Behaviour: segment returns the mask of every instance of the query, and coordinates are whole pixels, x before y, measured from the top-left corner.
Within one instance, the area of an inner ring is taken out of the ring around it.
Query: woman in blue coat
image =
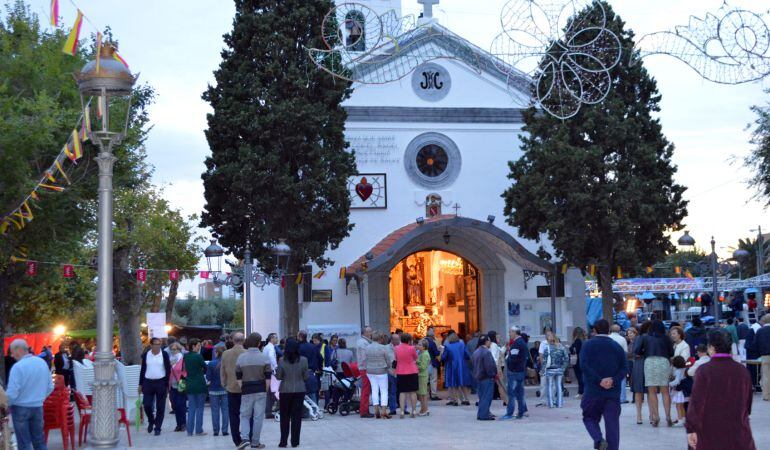
[[[441,359],[445,367],[445,385],[449,390],[450,396],[450,400],[447,404],[453,406],[457,406],[461,403],[464,405],[470,405],[469,399],[470,395],[469,388],[471,384],[471,378],[469,368],[469,360],[464,342],[452,330],[447,337]]]

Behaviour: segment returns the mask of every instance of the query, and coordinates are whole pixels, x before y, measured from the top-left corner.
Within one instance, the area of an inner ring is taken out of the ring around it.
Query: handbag
[[[578,355],[576,354],[571,354],[569,358],[569,362],[570,366],[576,366],[578,363]]]
[[[186,378],[187,374],[184,362],[184,359],[181,359],[182,365],[182,367],[180,373],[180,377],[178,381],[177,387],[177,391],[180,393],[185,393],[187,388],[186,383]]]

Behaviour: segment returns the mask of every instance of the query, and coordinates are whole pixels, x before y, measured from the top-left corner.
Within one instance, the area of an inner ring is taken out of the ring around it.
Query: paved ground
[[[303,421],[300,447],[308,449],[346,449],[361,448],[394,449],[423,448],[466,449],[493,449],[514,448],[528,450],[591,449],[592,445],[582,425],[578,399],[569,398],[562,409],[550,409],[534,406],[537,402],[532,388],[528,388],[528,402],[531,417],[521,421],[481,422],[475,421],[475,407],[450,407],[441,402],[431,402],[431,413],[430,417],[383,420],[363,419],[353,416],[327,415],[317,422]],[[653,428],[648,424],[637,426],[633,404],[623,406],[621,421],[621,449],[666,450],[687,448],[684,428]],[[165,431],[158,437],[146,434],[146,429],[137,432],[132,428],[133,449],[189,450],[228,449],[234,448],[230,437],[212,436],[209,410],[207,406],[204,423],[209,435],[201,437],[189,437],[184,433]],[[756,395],[751,419],[757,448],[770,449],[770,402],[764,402]],[[268,421],[263,428],[262,441],[269,448],[276,448],[279,441],[279,428],[276,422]],[[49,442],[49,450],[62,449],[60,435],[54,431]],[[505,412],[499,399],[493,403],[492,412],[500,416]],[[165,421],[173,429],[173,416]],[[125,431],[121,430],[121,442],[125,445]]]

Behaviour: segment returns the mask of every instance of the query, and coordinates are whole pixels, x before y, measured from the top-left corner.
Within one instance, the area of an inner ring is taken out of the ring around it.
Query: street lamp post
[[[717,264],[718,266],[717,255],[714,248],[716,243],[714,237],[712,236],[710,244],[711,243],[712,252],[710,256],[711,260],[712,280],[712,299],[714,307],[714,314],[715,324],[719,324],[721,313],[721,304],[718,292],[718,271]]]
[[[84,111],[91,107],[88,98],[97,99],[102,115],[101,128],[89,132],[89,139],[99,147],[100,153],[95,159],[99,169],[98,198],[98,272],[97,317],[97,348],[94,361],[93,412],[90,441],[93,448],[114,448],[118,443],[118,424],[116,418],[116,401],[115,360],[112,352],[113,330],[113,254],[113,166],[116,160],[112,152],[113,146],[120,144],[125,136],[130,115],[132,89],[137,77],[132,75],[128,68],[112,57],[116,49],[112,42],[100,47],[100,65],[91,60],[75,75]],[[110,127],[110,99],[117,99],[125,102],[125,121],[120,121],[116,131]]]
[[[557,270],[557,263],[553,261],[552,266],[552,272],[551,277],[552,279],[550,293],[550,305],[551,329],[553,333],[556,333],[556,295],[558,279]]]
[[[274,273],[268,274],[260,270],[255,271],[250,248],[250,241],[247,240],[243,263],[243,279],[232,274],[224,279],[220,279],[217,275],[221,268],[221,259],[225,251],[212,239],[210,244],[204,251],[208,267],[214,274],[214,282],[221,285],[226,285],[236,288],[244,287],[244,326],[245,334],[249,335],[252,331],[251,316],[251,284],[261,287],[271,284],[279,284],[282,277],[288,269],[291,253],[291,249],[284,239],[280,239],[279,243],[271,246],[270,250],[274,258]],[[257,282],[256,276],[261,278],[263,282]]]

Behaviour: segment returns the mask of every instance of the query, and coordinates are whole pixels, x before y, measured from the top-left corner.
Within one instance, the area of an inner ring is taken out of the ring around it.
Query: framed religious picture
[[[367,173],[355,175],[349,178],[347,183],[351,204],[351,209],[387,209],[387,177],[385,173]]]
[[[447,293],[447,306],[450,307],[456,307],[457,305],[457,297],[455,293]]]

